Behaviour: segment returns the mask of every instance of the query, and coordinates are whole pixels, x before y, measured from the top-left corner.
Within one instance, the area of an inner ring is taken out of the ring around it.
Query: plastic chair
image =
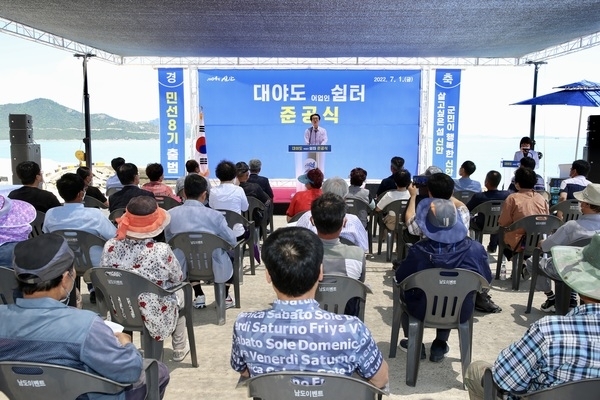
[[[289,223],[297,222],[303,214],[307,212],[309,210],[307,210],[295,214],[288,222]]]
[[[108,218],[114,225],[117,225],[116,219],[121,217],[126,211],[126,208],[118,208],[109,213]]]
[[[96,208],[101,209],[107,209],[108,207],[97,199],[93,197],[89,196],[85,196],[83,201],[84,207]]]
[[[569,311],[571,289],[563,280],[553,280],[555,285],[555,306],[557,315],[566,315]],[[534,295],[536,283],[539,275],[544,277],[548,277],[539,266],[540,258],[543,253],[540,248],[535,248],[533,255],[531,281],[527,305],[525,312],[530,314]],[[569,244],[569,246],[578,247],[584,247],[590,243],[591,239],[587,238],[588,239],[582,239]]]
[[[169,210],[170,209],[178,206],[182,204],[181,203],[171,197],[167,196],[163,196],[159,197],[156,197],[156,199],[158,206],[165,210]]]
[[[267,236],[267,228],[270,223],[271,225],[271,231],[273,228],[273,207],[267,207],[263,202],[256,198],[252,196],[247,197],[249,205],[248,211],[244,212],[244,217],[249,221],[254,221],[255,225],[255,241],[257,244],[260,239],[262,233],[263,241]],[[260,224],[261,225],[257,225],[253,218],[255,208],[263,211],[263,218]]]
[[[460,315],[463,303],[467,296],[472,296],[475,304],[475,294],[483,288],[489,287],[487,281],[480,275],[474,272],[462,269],[452,269],[432,268],[412,274],[399,284],[394,285],[392,330],[390,344],[390,358],[395,357],[398,344],[398,339],[402,313],[408,314],[408,349],[406,373],[406,385],[415,387],[417,380],[424,328],[451,329],[458,329],[463,377],[471,360],[471,352],[473,329],[473,315],[466,321],[460,324]],[[427,298],[426,312],[424,321],[419,320],[406,312],[406,305],[401,302],[399,293],[418,288],[422,290]]]
[[[174,249],[180,249],[183,253],[186,259],[188,271],[188,281],[197,281],[214,282],[213,265],[212,254],[214,250],[220,248],[228,251],[234,249],[227,241],[213,234],[202,232],[188,232],[178,234],[169,241],[169,245]],[[217,316],[219,325],[224,325],[226,321],[225,294],[225,283],[214,283],[214,289],[217,306]],[[236,265],[239,261],[239,257],[234,257],[233,274],[233,282],[236,308],[241,308],[240,285],[240,267]],[[235,249],[239,248],[239,242]]]
[[[106,192],[105,196],[108,198],[113,194],[121,190],[123,188],[121,187],[111,187],[106,190]]]
[[[88,372],[65,366],[31,362],[0,361],[0,392],[4,393],[10,400],[22,400],[75,399],[84,394],[89,393],[118,394],[131,385],[122,384]],[[146,400],[160,400],[159,385],[159,372],[157,360],[152,359],[144,359],[144,367],[146,378],[147,391]]]
[[[369,249],[369,253],[373,253],[372,246],[373,237],[372,228],[373,220],[372,211],[368,203],[358,199],[346,198],[345,200],[347,207],[347,213],[355,215],[360,219],[367,232],[368,236]]]
[[[326,274],[319,283],[315,297],[321,308],[327,311],[337,314],[343,314],[347,304],[351,299],[359,298],[358,313],[357,317],[364,322],[364,316],[366,304],[367,294],[372,294],[371,290],[368,286],[356,279],[341,275]]]
[[[476,192],[467,190],[460,190],[458,191],[454,191],[453,196],[455,198],[461,201],[462,203],[467,204]]]
[[[548,202],[550,201],[551,197],[550,193],[545,190],[535,190],[535,192],[539,194]]]
[[[545,235],[549,235],[562,225],[562,221],[558,218],[554,216],[543,214],[538,214],[525,217],[515,222],[508,227],[499,229],[499,247],[497,260],[496,279],[500,279],[500,271],[503,258],[502,254],[506,245],[504,241],[504,233],[520,229],[524,229],[524,239],[521,252],[514,254],[512,258],[512,290],[518,290],[519,288],[521,273],[521,266],[526,255],[532,256],[539,242]],[[533,262],[537,262],[534,258]]]
[[[151,293],[161,297],[168,296],[182,289],[184,293],[185,304],[179,312],[184,314],[186,318],[186,325],[193,367],[198,367],[192,316],[192,289],[190,283],[183,283],[167,290],[157,285],[138,273],[114,268],[94,268],[90,273],[91,280],[97,292],[97,301],[102,316],[110,312],[111,321],[123,325],[125,330],[142,332],[142,346],[145,356],[163,361],[163,341],[154,340],[146,328],[138,306],[138,296],[142,293]]]
[[[568,382],[547,388],[536,391],[518,395],[519,398],[525,400],[543,400],[566,399],[589,400],[594,400],[598,399],[598,393],[600,390],[600,378],[592,378],[588,379],[584,379]],[[505,393],[499,389],[494,381],[491,369],[487,368],[484,373],[483,383],[484,387],[484,400],[496,400],[502,398],[501,393]]]
[[[0,304],[14,304],[14,290],[18,288],[18,283],[15,276],[14,270],[10,268],[4,267],[0,267]]]
[[[473,216],[477,214],[482,214],[484,217],[484,223],[481,229],[473,226],[475,224],[471,223],[471,229],[474,233],[474,239],[480,243],[482,243],[484,234],[496,234],[499,228],[498,221],[500,215],[503,202],[502,200],[491,200],[483,203],[474,208],[470,213]]]
[[[28,238],[32,238],[40,235],[43,234],[42,227],[43,229],[43,225],[45,218],[45,213],[44,213],[40,211],[36,211],[36,218],[29,224],[32,226],[32,230]]]
[[[578,200],[566,200],[556,204],[549,209],[550,215],[555,215],[562,219],[562,221],[566,222],[572,220],[577,220],[582,215],[580,205]],[[557,215],[559,212],[561,216]]]
[[[247,248],[250,261],[251,275],[255,275],[255,272],[254,245],[258,246],[257,240],[255,234],[255,226],[253,221],[250,221],[243,216],[231,210],[216,210],[223,214],[228,224],[229,228],[233,229],[234,225],[239,224],[243,225],[245,230],[249,233],[249,237],[241,241],[235,249],[236,252],[235,257],[239,257],[240,277],[240,283],[243,283],[243,256]]]
[[[319,398],[326,399],[342,399],[365,400],[381,399],[384,394],[388,395],[387,391],[380,389],[361,379],[337,374],[300,371],[282,371],[263,374],[238,382],[237,388],[248,386],[248,397],[265,400],[296,400],[300,397],[314,397],[311,392],[316,392]],[[307,380],[320,382],[320,384],[307,384]]]
[[[381,254],[381,250],[384,234],[386,238],[386,261],[391,261],[394,244],[394,236],[396,239],[396,251],[398,260],[404,259],[405,253],[405,243],[403,233],[405,226],[404,220],[405,218],[405,213],[409,200],[395,200],[386,206],[378,215],[378,224],[380,227],[380,234],[378,238],[378,250],[377,255]],[[383,220],[384,216],[390,211],[394,211],[396,216],[396,220],[395,224],[396,228],[394,231],[390,231],[384,223]]]

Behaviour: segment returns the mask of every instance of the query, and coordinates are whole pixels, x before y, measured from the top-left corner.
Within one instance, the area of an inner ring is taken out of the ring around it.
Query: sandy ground
[[[190,355],[180,363],[173,363],[170,339],[165,342],[164,360],[171,372],[171,380],[165,396],[166,400],[197,399],[242,399],[247,397],[245,389],[235,389],[239,376],[229,365],[233,322],[240,311],[267,309],[275,296],[265,279],[264,266],[258,265],[255,276],[250,275],[248,257],[244,259],[246,271],[241,289],[241,309],[234,308],[227,310],[227,323],[221,327],[217,325],[213,291],[207,287],[207,308],[194,311],[195,338],[200,368],[192,368]],[[457,330],[453,331],[449,341],[450,351],[441,363],[432,363],[428,359],[421,362],[416,388],[405,385],[406,354],[398,350],[396,358],[388,359],[392,314],[391,263],[385,262],[385,253],[369,258],[366,282],[374,292],[367,299],[365,319],[389,365],[390,375],[390,399],[468,399],[468,394],[462,387],[462,380]],[[531,314],[524,314],[530,282],[521,282],[521,290],[515,291],[510,290],[510,280],[503,281],[493,280],[491,294],[494,300],[504,310],[498,314],[485,314],[476,312],[475,317],[473,341],[473,360],[493,361],[501,349],[520,337],[530,324],[545,315],[538,308],[545,298],[540,292],[534,299],[534,307]],[[435,335],[434,329],[425,329],[424,340],[429,356],[429,347]],[[275,216],[276,227],[285,225],[285,216]],[[95,309],[88,301],[88,296],[84,294],[84,308]],[[490,255],[490,267],[495,271],[495,255]],[[485,236],[484,245],[489,240]]]

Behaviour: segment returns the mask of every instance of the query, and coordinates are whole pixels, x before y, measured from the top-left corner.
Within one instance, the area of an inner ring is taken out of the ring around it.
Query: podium
[[[331,145],[312,145],[303,144],[299,145],[288,145],[288,152],[295,154],[295,172],[297,177],[305,173],[310,169],[319,168],[325,176],[325,154],[331,151]],[[298,182],[296,183],[297,191],[300,191],[304,189],[304,185]]]

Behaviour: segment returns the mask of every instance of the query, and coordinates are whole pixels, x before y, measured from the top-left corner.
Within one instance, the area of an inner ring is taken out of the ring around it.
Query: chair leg
[[[394,283],[393,294],[393,313],[391,335],[390,343],[389,358],[395,358],[397,350],[399,336],[399,332],[401,325],[401,321],[402,309],[399,299],[399,290]]]
[[[184,295],[184,308],[180,311],[185,313],[186,319],[186,326],[192,361],[192,365],[196,368],[200,367],[199,366],[197,358],[197,353],[195,340],[193,320],[192,305],[193,294],[191,285],[188,284],[183,287]]]
[[[523,252],[521,252],[512,256],[512,290],[519,290],[520,279],[521,275],[521,265],[523,264],[524,256]]]
[[[393,251],[394,239],[393,234],[394,236],[394,232],[392,231],[387,230],[386,233],[386,261],[391,261]]]
[[[499,280],[500,278],[501,265],[504,257],[503,253],[505,246],[503,242],[503,238],[499,238],[498,251],[495,280]]]
[[[539,269],[540,257],[534,257],[532,264],[532,271],[531,278],[530,287],[527,305],[525,312],[526,314],[531,312],[532,304],[536,285],[538,277]]]
[[[408,339],[408,349],[406,371],[406,383],[408,386],[415,387],[417,379],[420,362],[421,348],[422,343],[424,326],[422,322],[411,316],[409,316]]]
[[[464,379],[467,368],[471,362],[472,352],[473,319],[473,316],[469,320],[459,325],[458,329],[461,360],[462,375],[463,381],[463,390],[464,388]]]
[[[226,322],[225,291],[225,283],[214,283],[214,288],[216,303],[216,309],[217,313],[218,325],[224,325]],[[238,300],[236,297],[236,304]]]
[[[557,315],[566,315],[569,310],[570,299],[571,289],[564,282],[560,281],[555,281],[555,307]]]
[[[144,328],[141,336],[142,346],[144,353],[144,358],[150,358],[155,359],[161,361],[163,360],[163,341],[159,341],[155,340],[150,334],[147,329]]]
[[[368,242],[369,250],[369,254],[373,254],[373,234],[372,230],[373,220],[373,216],[371,215],[368,220],[367,227]]]

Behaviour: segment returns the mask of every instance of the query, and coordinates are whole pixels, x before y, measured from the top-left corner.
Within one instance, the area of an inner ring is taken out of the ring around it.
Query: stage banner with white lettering
[[[420,70],[199,70],[199,102],[204,112],[209,155],[214,165],[224,159],[236,162],[257,158],[262,160],[262,174],[271,178],[295,178],[294,153],[289,150],[306,144],[304,133],[311,126],[309,116],[314,113],[321,114],[320,127],[327,131],[327,141],[322,145],[329,145],[331,151],[327,153],[326,178],[336,176],[347,178],[354,167],[361,167],[368,171],[368,179],[380,179],[390,175],[390,158],[401,155],[406,161],[405,165],[412,173],[417,169],[420,111]],[[210,176],[215,177],[213,169]]]
[[[440,167],[447,174],[453,177],[456,176],[460,167],[457,163],[458,135],[458,124],[460,96],[461,70],[457,69],[436,69],[434,108],[433,141],[433,165]]]
[[[160,161],[164,169],[164,177],[170,179],[176,178],[185,175],[185,132],[183,72],[183,68],[158,68],[159,88],[159,111],[160,115],[159,119],[160,155]]]

